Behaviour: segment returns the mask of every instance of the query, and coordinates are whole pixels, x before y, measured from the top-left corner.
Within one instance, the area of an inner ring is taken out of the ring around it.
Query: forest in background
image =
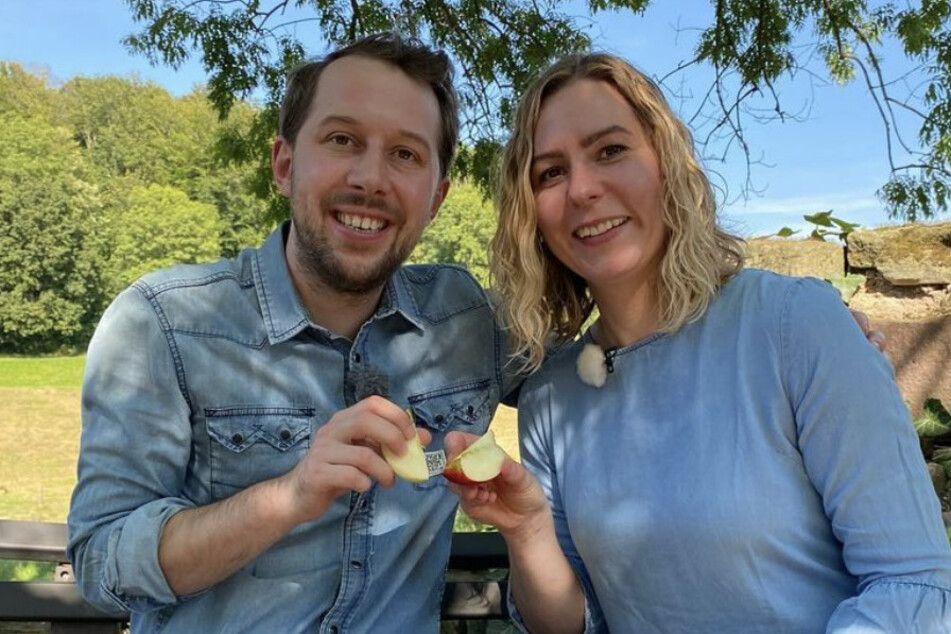
[[[256,105],[238,100],[225,118],[219,118],[202,87],[178,98],[156,84],[121,77],[77,77],[55,86],[44,76],[34,75],[15,63],[0,61],[0,227],[0,354],[42,354],[82,350],[111,298],[145,272],[175,264],[208,261],[236,255],[243,247],[259,245],[274,226],[273,201],[259,197],[261,172],[235,152],[234,139],[245,138],[260,110]],[[462,180],[454,183],[448,199],[411,258],[412,262],[448,262],[466,265],[484,283],[487,276],[486,251],[495,221],[492,207],[478,188]],[[270,139],[261,139],[255,153],[266,153]]]

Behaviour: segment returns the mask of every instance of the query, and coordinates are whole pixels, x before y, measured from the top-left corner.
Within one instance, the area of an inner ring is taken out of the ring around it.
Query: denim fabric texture
[[[250,485],[288,472],[309,449],[315,433],[334,413],[374,393],[413,410],[417,424],[428,427],[435,437],[429,449],[440,448],[447,430],[484,433],[502,396],[512,391],[516,378],[504,375],[502,339],[486,295],[470,275],[458,267],[435,265],[404,266],[389,280],[377,310],[351,342],[312,324],[295,291],[283,256],[287,222],[258,249],[244,250],[237,258],[204,265],[182,266],[144,276],[118,297],[104,315],[88,350],[82,400],[83,431],[79,478],[70,509],[68,550],[83,597],[105,610],[131,610],[134,632],[326,632],[436,632],[456,499],[440,476],[416,485],[399,480],[392,490],[376,486],[366,493],[341,496],[319,520],[303,524],[221,584],[194,596],[175,596],[158,565],[157,549],[162,526],[174,512],[219,501]]]

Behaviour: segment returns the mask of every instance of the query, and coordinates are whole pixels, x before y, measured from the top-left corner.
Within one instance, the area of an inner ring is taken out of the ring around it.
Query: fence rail
[[[103,613],[83,601],[78,592],[65,553],[67,532],[65,524],[0,520],[0,559],[51,562],[57,563],[55,581],[31,582],[0,581],[0,622],[38,622],[51,623],[51,633],[90,634],[115,634],[127,619],[127,615],[111,615]],[[447,581],[442,604],[442,619],[447,620],[483,620],[505,618],[505,583],[496,580],[500,570],[507,570],[509,564],[504,541],[497,533],[455,533],[453,537]]]

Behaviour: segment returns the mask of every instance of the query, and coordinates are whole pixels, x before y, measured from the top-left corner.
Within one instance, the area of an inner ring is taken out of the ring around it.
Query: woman
[[[616,56],[593,54],[562,60],[544,73],[524,95],[502,164],[493,274],[518,351],[534,374],[522,390],[518,411],[523,465],[507,461],[499,478],[481,487],[455,488],[468,515],[496,525],[508,543],[512,568],[511,597],[517,620],[532,632],[855,632],[951,632],[951,550],[912,426],[886,360],[867,344],[832,287],[822,282],[742,269],[742,241],[717,228],[712,190],[695,156],[690,135],[649,79]],[[599,318],[582,334],[583,325],[596,306]],[[458,436],[449,440],[452,454],[466,442]],[[565,344],[544,360],[546,344]]]

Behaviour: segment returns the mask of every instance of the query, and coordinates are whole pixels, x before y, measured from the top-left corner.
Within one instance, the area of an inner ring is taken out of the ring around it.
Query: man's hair
[[[318,83],[323,70],[333,61],[349,56],[359,56],[382,61],[394,65],[411,78],[430,88],[436,97],[441,113],[440,137],[438,150],[441,176],[447,177],[455,152],[459,135],[458,102],[453,83],[453,67],[447,55],[443,52],[429,48],[417,39],[404,37],[393,33],[379,33],[358,39],[318,60],[305,61],[291,70],[287,76],[285,92],[280,111],[279,130],[282,137],[293,146],[297,136],[307,117],[318,87]]]
[[[644,128],[658,159],[662,178],[663,220],[667,234],[657,287],[661,332],[671,332],[702,316],[718,288],[743,266],[744,241],[721,230],[716,223],[716,203],[711,186],[696,156],[690,131],[670,108],[658,87],[645,75],[620,58],[601,52],[568,56],[542,73],[522,95],[515,118],[512,134],[504,150],[499,167],[497,197],[499,221],[491,246],[492,288],[502,296],[502,316],[513,336],[515,354],[522,358],[527,369],[536,369],[543,359],[546,345],[563,343],[577,336],[595,307],[586,281],[562,264],[541,241],[537,223],[537,210],[530,176],[535,131],[544,101],[574,80],[585,79],[605,82],[623,96]]]

